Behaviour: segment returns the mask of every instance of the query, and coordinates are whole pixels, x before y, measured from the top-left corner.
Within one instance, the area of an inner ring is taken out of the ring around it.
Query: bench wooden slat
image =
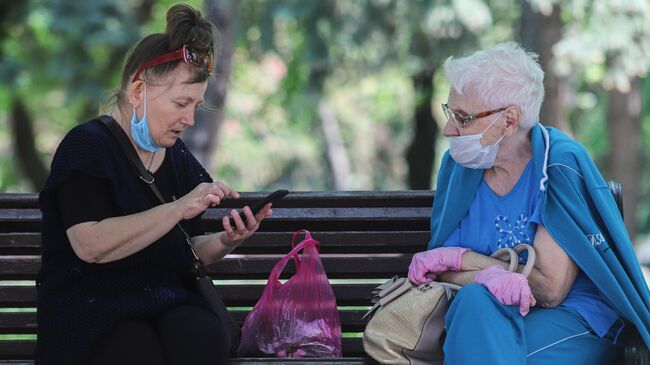
[[[0,334],[32,334],[36,333],[37,327],[36,312],[0,312]]]
[[[406,254],[365,255],[361,254],[355,257],[338,255],[321,255],[321,260],[329,278],[389,278],[398,273],[403,273],[407,272],[412,255]],[[269,273],[281,257],[273,257],[269,255],[259,256],[245,255],[241,257],[231,257],[224,259],[206,268],[210,275],[216,278],[227,279],[245,278],[249,279],[258,278],[267,278]],[[282,276],[288,278],[294,273],[293,263],[289,262]]]
[[[0,286],[0,307],[5,308],[23,308],[27,307],[34,308],[36,300],[36,288],[33,286]]]
[[[380,231],[403,230],[426,230],[430,226],[427,218],[430,213],[430,208],[411,208],[397,207],[395,208],[293,208],[289,209],[273,208],[274,215],[266,219],[263,224],[263,231],[295,231],[302,228],[307,228],[312,231],[325,230],[371,230]],[[221,219],[229,210],[212,209],[204,214],[203,225],[208,230],[221,230],[222,225]]]
[[[356,231],[352,230],[344,231],[330,231],[310,230],[312,237],[320,242],[321,248],[321,253],[370,253],[374,252],[391,253],[419,252],[427,245],[431,236],[429,229],[420,231],[414,230],[382,231]],[[256,233],[233,252],[238,254],[271,253],[288,253],[293,232],[267,232],[263,231]]]
[[[347,191],[325,192],[297,192],[293,191],[288,195],[273,205],[277,207],[348,207],[353,206],[376,207],[393,207],[397,206],[418,207],[431,207],[435,192],[428,190],[410,190],[408,191]],[[2,193],[0,197],[0,209],[11,208],[38,208],[38,194],[30,193]],[[240,199],[227,199],[222,202],[222,207],[240,207],[250,204],[268,195],[264,192],[240,192]]]
[[[39,209],[0,209],[0,232],[40,232],[41,228],[41,213]]]
[[[12,232],[8,233],[0,233],[0,255],[36,255],[40,254],[41,248],[41,236],[40,232]]]
[[[366,312],[365,310],[345,310],[341,311],[340,309],[339,314],[342,328],[342,332],[363,332],[368,319],[361,319]],[[233,311],[232,314],[235,319],[238,323],[243,324],[244,321],[249,312],[250,311]]]
[[[12,222],[20,222],[25,221],[36,222],[40,222],[42,217],[40,209],[36,208],[22,209],[10,209],[9,208],[0,210],[0,220],[3,224],[3,226]]]
[[[253,306],[261,296],[265,286],[263,285],[216,285],[217,289],[227,306]],[[371,297],[370,292],[379,284],[334,284],[332,285],[338,306],[371,306]]]
[[[432,190],[403,190],[401,191],[319,191],[315,192],[293,191],[275,204],[289,207],[312,206],[352,206],[356,205],[369,206],[430,206],[434,195]],[[38,193],[1,193],[0,198],[0,209],[9,208],[39,208]],[[234,207],[246,205],[264,197],[270,192],[240,192],[240,199],[227,199],[222,202],[223,206]]]
[[[236,285],[217,285],[216,287],[227,306],[253,306],[261,296],[265,286],[262,284],[238,284]],[[370,305],[370,291],[378,284],[333,284],[332,286],[339,306],[347,306]],[[36,288],[33,286],[0,286],[0,308],[31,308],[35,307],[36,295]]]
[[[314,238],[321,242],[321,253],[357,253],[380,252],[384,253],[407,252],[417,252],[423,250],[430,238],[430,233],[427,229],[423,231],[311,231]],[[237,254],[261,254],[268,253],[279,254],[288,252],[293,232],[271,232],[259,231],[233,252]],[[0,255],[40,255],[41,234],[37,232],[26,233],[22,232],[15,233],[0,233]]]
[[[302,220],[315,221],[326,221],[333,220],[337,222],[343,220],[367,221],[400,220],[419,219],[430,216],[431,211],[431,207],[316,207],[294,208],[281,208],[273,207],[273,216],[266,219],[265,222],[276,221],[298,221]],[[202,217],[204,221],[210,222],[214,220],[221,222],[222,217],[226,215],[230,215],[231,208],[211,208],[206,211]],[[12,211],[20,218],[20,212],[30,213],[26,217],[31,219],[33,212],[37,212],[40,219],[40,211],[35,210],[11,210],[8,214],[8,218],[12,217]],[[1,213],[0,218],[6,215]]]
[[[370,358],[354,357],[345,357],[347,358],[333,359],[326,359],[322,358],[318,359],[287,359],[263,358],[246,358],[232,359],[230,363],[233,364],[260,365],[287,365],[285,364],[297,365],[332,364],[341,365],[375,365],[378,363]],[[345,342],[344,347],[345,349]]]
[[[426,218],[430,213],[430,208],[421,207],[417,208],[398,207],[390,208],[356,208],[274,208],[274,215],[263,222],[264,231],[279,231],[296,230],[307,227],[311,230],[331,230],[335,229],[346,230],[360,229],[375,230],[427,230],[429,222]],[[41,214],[39,209],[7,209],[0,211],[0,232],[38,232],[41,228]],[[208,230],[222,231],[221,217],[229,214],[230,209],[220,208],[208,209],[203,218],[204,227]]]
[[[36,342],[31,340],[4,340],[0,342],[0,360],[4,360],[8,359],[15,360],[14,364],[18,363],[23,364],[32,364],[34,360],[32,360]],[[29,360],[29,362],[22,362],[19,360]]]
[[[295,365],[304,364],[304,365],[325,364],[375,364],[377,363],[366,357],[363,348],[361,338],[343,338],[342,343],[344,356],[349,357],[359,357],[348,359],[344,358],[340,359],[281,359],[270,358],[266,359],[258,358],[248,358],[232,359],[230,363],[237,364],[244,364],[248,365],[257,364],[276,364],[278,365],[288,363]],[[31,340],[10,340],[8,341],[0,341],[0,360],[11,359],[16,361],[13,364],[19,363],[24,364],[32,364],[34,361],[23,362],[18,360],[24,359],[27,360],[32,358],[36,342]]]
[[[401,254],[373,255],[359,255],[355,257],[336,255],[322,255],[321,259],[329,278],[389,278],[396,274],[403,274],[407,272],[411,257],[411,254]],[[207,272],[216,279],[267,279],[270,271],[279,260],[279,256],[271,255],[249,256],[251,255],[233,255],[223,259],[217,263],[206,268]],[[0,256],[0,280],[33,280],[40,267],[40,257],[34,256]],[[290,262],[282,277],[289,277],[293,272],[292,265]]]
[[[0,280],[34,280],[40,267],[40,256],[0,256]]]
[[[378,363],[370,358],[358,357],[343,357],[345,358],[329,359],[322,358],[314,359],[282,359],[282,360],[274,358],[235,358],[230,360],[230,364],[263,365],[282,365],[286,364],[297,365],[310,365],[325,364],[348,365],[375,365]],[[34,364],[34,360],[2,360],[0,356],[0,365],[30,365]],[[0,346],[0,351],[2,351],[2,346]]]
[[[37,327],[36,312],[0,312],[0,334],[32,334],[36,333]],[[362,317],[366,311],[362,310],[341,310],[339,313],[343,332],[362,332],[366,321]],[[250,311],[231,311],[232,315],[238,323],[242,324]]]
[[[2,193],[0,196],[0,209],[13,208],[39,208],[38,199],[38,194],[32,193]]]

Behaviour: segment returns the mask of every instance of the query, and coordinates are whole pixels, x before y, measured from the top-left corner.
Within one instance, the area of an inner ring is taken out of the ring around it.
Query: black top
[[[42,265],[37,278],[37,299],[38,341],[35,356],[37,364],[79,364],[93,349],[99,337],[119,321],[126,318],[145,318],[157,316],[175,306],[188,303],[207,306],[201,297],[190,290],[192,254],[181,232],[175,228],[155,242],[133,255],[110,263],[92,264],[80,260],[73,251],[66,233],[68,227],[82,221],[100,220],[109,216],[123,216],[142,212],[159,204],[151,189],[136,176],[118,143],[100,121],[94,120],[75,126],[65,137],[59,146],[53,160],[49,177],[39,197],[42,214]],[[165,161],[155,175],[157,185],[167,199],[184,196],[200,183],[213,181],[179,138],[174,146],[166,149]],[[182,221],[181,225],[192,237],[204,233],[199,229],[200,215],[189,221]]]
[[[55,189],[56,198],[59,208],[63,225],[67,229],[79,223],[91,221],[100,221],[117,215],[117,208],[113,202],[111,195],[112,186],[109,179],[92,176],[80,171],[73,171],[67,181]]]
[[[55,193],[64,227],[67,229],[79,223],[91,221],[98,221],[119,215],[118,210],[111,197],[112,193],[112,182],[107,178],[95,177],[75,169],[70,175],[66,182],[55,189]],[[174,198],[172,169],[167,153],[162,163],[153,176],[157,187],[166,201],[172,201]],[[199,220],[192,220],[193,225],[192,230],[195,236],[204,233]]]

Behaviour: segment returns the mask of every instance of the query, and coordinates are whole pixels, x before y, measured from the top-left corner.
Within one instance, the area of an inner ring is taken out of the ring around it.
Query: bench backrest
[[[321,244],[321,255],[323,263],[336,295],[344,334],[344,357],[365,356],[361,342],[361,336],[365,323],[361,318],[370,303],[370,292],[376,285],[397,274],[402,275],[406,273],[412,254],[424,249],[429,239],[429,219],[434,193],[430,191],[397,191],[384,192],[292,193],[274,205],[274,215],[262,224],[259,231],[231,254],[209,269],[225,302],[238,321],[243,322],[247,313],[260,297],[269,272],[279,258],[290,250],[291,235],[300,228],[308,229]],[[34,281],[40,265],[40,233],[41,217],[36,194],[0,194],[0,340],[0,359],[30,359],[35,345],[36,322]],[[221,217],[232,208],[250,204],[266,194],[249,192],[237,201],[227,201],[218,208],[209,209],[204,215],[204,225],[208,231],[219,230]],[[293,272],[293,267],[288,267],[285,278]]]

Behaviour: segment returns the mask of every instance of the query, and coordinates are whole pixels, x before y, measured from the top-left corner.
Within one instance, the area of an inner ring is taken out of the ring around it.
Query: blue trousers
[[[532,307],[527,317],[522,317],[517,306],[507,306],[500,303],[482,284],[471,284],[465,286],[458,292],[445,317],[447,336],[444,344],[445,364],[450,365],[480,364],[491,365],[512,365],[523,364],[532,365],[553,364],[588,365],[608,364],[620,356],[621,348],[613,344],[611,339],[601,338],[592,331],[586,321],[576,312],[565,307],[547,308]]]

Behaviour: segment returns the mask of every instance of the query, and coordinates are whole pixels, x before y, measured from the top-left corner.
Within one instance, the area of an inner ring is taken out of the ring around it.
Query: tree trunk
[[[629,235],[633,240],[636,232],[635,212],[640,194],[640,181],[642,165],[641,138],[642,105],[641,84],[640,78],[633,78],[631,82],[631,90],[627,93],[623,93],[615,88],[609,91],[608,96],[607,125],[610,141],[610,150],[608,158],[608,178],[615,179],[622,184],[625,222]]]
[[[226,97],[232,65],[232,57],[234,49],[235,23],[237,16],[239,1],[206,0],[206,5],[208,16],[212,20],[219,30],[220,34],[219,38],[218,53],[215,65],[215,77],[208,84],[205,96],[206,105],[213,111],[199,110],[196,114],[194,127],[187,130],[183,139],[200,163],[209,170],[213,154],[217,147],[218,132],[223,122]]]
[[[35,136],[32,124],[32,120],[25,105],[20,97],[16,97],[12,104],[9,119],[11,130],[15,143],[13,144],[14,154],[16,156],[21,169],[32,185],[34,191],[39,191],[43,185],[48,175],[48,170],[39,157],[37,151],[35,144]]]
[[[522,0],[522,13],[520,23],[519,39],[523,47],[538,54],[540,64],[545,73],[545,80],[544,84],[545,96],[540,113],[540,119],[543,124],[554,126],[568,134],[572,134],[566,115],[568,93],[569,89],[567,78],[555,76],[552,65],[553,59],[552,48],[562,37],[563,22],[560,15],[561,11],[559,4],[554,4],[551,13],[547,15],[533,9],[527,0]]]
[[[99,75],[111,75],[115,74],[115,69],[123,65],[126,56],[129,50],[132,45],[127,43],[122,43],[111,48],[108,57],[108,61],[102,69],[97,71]],[[153,7],[158,0],[141,0],[141,4],[135,7],[135,19],[138,24],[147,24],[151,18]],[[82,123],[96,117],[100,108],[98,106],[98,99],[90,98],[84,102],[77,119],[78,123]],[[100,81],[106,87],[110,87],[111,77],[103,77]],[[121,76],[121,67],[118,72]]]
[[[338,120],[333,109],[327,101],[322,96],[318,105],[318,114],[321,121],[326,143],[326,151],[328,159],[333,174],[334,190],[346,190],[350,188],[350,163],[346,148],[342,139]]]
[[[415,117],[415,127],[412,142],[408,149],[406,157],[409,169],[408,183],[410,189],[421,189],[426,190],[431,189],[433,168],[436,153],[435,148],[435,141],[439,129],[432,112],[431,106],[431,102],[433,95],[433,77],[435,73],[435,69],[425,69],[411,77],[413,85],[416,92]]]

